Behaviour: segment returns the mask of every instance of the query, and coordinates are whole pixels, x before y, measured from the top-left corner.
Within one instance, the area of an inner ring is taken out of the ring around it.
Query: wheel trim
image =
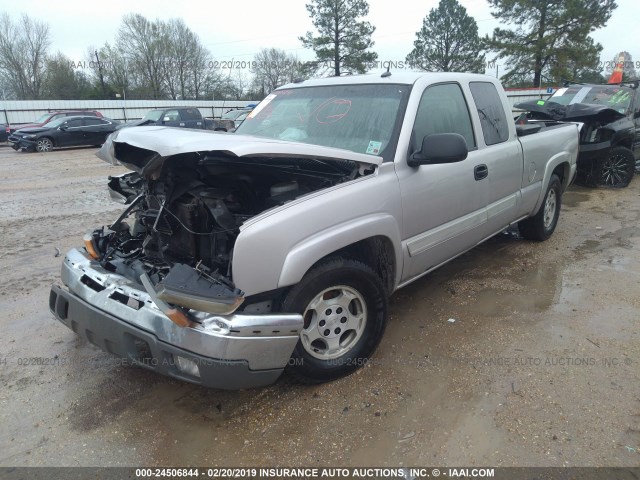
[[[543,222],[545,229],[549,229],[553,224],[555,218],[557,207],[557,203],[556,192],[554,188],[551,188],[548,193],[545,202],[544,207],[544,211]]]
[[[602,180],[603,184],[612,186],[624,183],[628,172],[628,167],[626,164],[626,158],[620,154],[609,157],[603,166],[602,175]]]
[[[306,352],[313,357],[323,360],[331,360],[343,355],[353,348],[361,337],[366,327],[367,315],[367,308],[362,294],[352,287],[341,285],[337,285],[326,289],[319,293],[308,305],[303,315],[305,322],[301,335],[301,342]]]
[[[52,149],[52,145],[50,141],[46,139],[39,139],[37,143],[37,150],[41,152],[47,152],[51,150]]]

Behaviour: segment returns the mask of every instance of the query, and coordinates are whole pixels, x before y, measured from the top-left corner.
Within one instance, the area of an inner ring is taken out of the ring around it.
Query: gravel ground
[[[106,188],[107,176],[125,171],[96,159],[94,149],[69,149],[46,154],[17,153],[0,146],[0,359],[0,466],[186,466],[408,466],[413,465],[474,466],[640,466],[640,179],[623,190],[590,190],[574,187],[566,194],[557,232],[547,243],[532,243],[504,233],[392,296],[390,321],[382,344],[369,365],[348,378],[320,386],[299,386],[284,378],[275,385],[257,390],[224,393],[174,381],[141,369],[120,365],[117,360],[84,342],[54,319],[47,308],[50,283],[58,281],[62,252],[79,244],[85,230],[113,221],[123,207],[109,199]],[[33,365],[32,358],[46,359],[50,364]]]

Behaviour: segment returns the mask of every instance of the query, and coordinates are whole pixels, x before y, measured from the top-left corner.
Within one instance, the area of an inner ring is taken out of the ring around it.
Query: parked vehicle
[[[542,100],[521,103],[515,106],[529,112],[522,121],[526,122],[543,120],[584,122],[580,138],[580,151],[578,159],[578,181],[589,186],[624,187],[629,185],[636,168],[640,167],[640,96],[638,86],[639,81],[629,83],[604,85],[584,84],[573,84],[557,90],[547,101]]]
[[[10,129],[9,125],[4,124],[0,124],[0,142],[7,142],[8,138],[10,134]]]
[[[99,146],[103,144],[107,136],[115,131],[118,122],[104,117],[88,116],[76,116],[68,117],[64,116],[41,127],[19,129],[9,136],[9,141],[15,150],[21,150],[47,152],[56,147],[66,147],[92,145]]]
[[[199,110],[194,107],[172,107],[174,108],[156,109],[150,111],[141,119],[122,124],[117,128],[126,128],[136,126],[145,126],[158,125],[172,127],[176,127],[198,129],[205,129],[205,122]]]
[[[12,126],[9,133],[13,133],[14,131],[29,128],[34,128],[41,127],[55,120],[58,120],[64,117],[75,116],[93,116],[101,118],[104,116],[99,111],[81,110],[71,110],[67,111],[54,111],[46,113],[42,115],[32,123],[23,125]]]
[[[234,122],[234,128],[237,129],[251,112],[254,108],[241,108],[243,109],[238,109],[227,112],[221,116],[221,120],[230,120]]]
[[[112,194],[129,205],[111,225],[86,233],[83,248],[70,249],[62,263],[62,285],[52,285],[49,308],[60,322],[105,351],[162,374],[211,387],[231,389],[267,385],[286,371],[301,382],[316,383],[339,378],[366,364],[381,339],[387,323],[389,295],[517,222],[524,238],[541,241],[552,235],[558,223],[562,194],[574,178],[579,137],[576,124],[549,122],[533,130],[509,120],[510,108],[501,85],[491,76],[455,73],[387,74],[315,79],[278,88],[255,108],[233,136],[185,130],[168,135],[167,129],[143,127],[120,130],[111,136],[97,155],[134,171],[109,181]]]

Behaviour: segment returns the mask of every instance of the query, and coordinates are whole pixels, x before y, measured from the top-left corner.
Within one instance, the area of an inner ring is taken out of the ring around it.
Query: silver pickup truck
[[[279,88],[263,100],[234,134],[149,127],[124,128],[111,136],[98,154],[103,159],[124,165],[134,172],[110,179],[111,195],[129,205],[111,224],[87,233],[82,247],[67,252],[62,267],[62,285],[52,285],[49,307],[59,321],[101,349],[162,374],[211,387],[232,389],[261,386],[275,381],[285,370],[301,382],[317,383],[345,376],[366,363],[380,341],[387,321],[387,298],[394,292],[517,222],[525,239],[546,240],[558,223],[562,194],[575,176],[579,134],[576,124],[551,122],[516,127],[501,85],[489,76],[451,73],[387,74],[305,80]]]

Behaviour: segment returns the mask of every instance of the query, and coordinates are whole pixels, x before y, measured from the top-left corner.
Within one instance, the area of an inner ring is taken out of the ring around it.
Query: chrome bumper
[[[214,362],[241,362],[250,371],[274,371],[269,376],[274,381],[285,367],[298,340],[303,324],[302,316],[297,314],[277,314],[255,315],[236,314],[225,316],[189,311],[201,323],[192,328],[178,327],[157,308],[146,291],[138,285],[122,276],[107,271],[80,250],[72,249],[66,254],[62,268],[62,280],[69,290],[53,285],[51,294],[50,309],[61,322],[104,350],[113,353],[125,353],[129,359],[133,354],[126,348],[126,334],[135,336],[139,333],[142,341],[166,345]],[[92,341],[92,335],[96,339],[96,331],[82,332],[82,326],[102,332],[100,341]],[[111,324],[118,333],[107,339]],[[63,306],[55,305],[59,296],[64,299]],[[74,309],[64,305],[70,302],[78,305]],[[196,383],[204,383],[197,379],[185,378]],[[75,318],[71,318],[70,311],[74,312]],[[209,385],[224,388],[225,385]]]

